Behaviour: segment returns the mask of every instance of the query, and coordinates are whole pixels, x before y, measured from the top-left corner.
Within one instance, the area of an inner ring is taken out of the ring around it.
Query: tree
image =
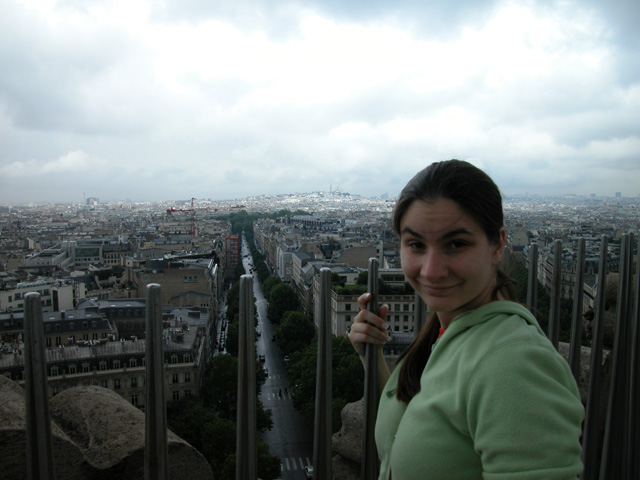
[[[279,346],[286,355],[290,355],[298,351],[302,350],[313,341],[316,331],[315,327],[304,313],[292,311],[288,311],[283,315],[281,323],[276,327],[276,338]]]
[[[275,286],[280,284],[283,283],[281,279],[277,276],[270,275],[263,283],[262,286],[265,297],[265,298],[269,298],[270,296],[271,291]]]
[[[297,311],[300,307],[300,302],[296,292],[288,285],[283,283],[275,286],[272,290],[269,298],[268,315],[269,320],[277,326],[286,311]]]
[[[332,344],[333,400],[332,404],[333,432],[339,431],[341,424],[340,413],[347,403],[354,402],[362,398],[364,390],[364,371],[358,356],[347,338],[332,336]],[[308,423],[313,426],[315,411],[315,402],[317,351],[317,345],[315,341],[303,350],[291,355],[289,374],[292,385],[292,399],[295,408],[302,413]]]

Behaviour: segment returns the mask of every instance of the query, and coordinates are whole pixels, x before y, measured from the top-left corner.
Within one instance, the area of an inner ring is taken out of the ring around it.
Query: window
[[[100,361],[99,366],[99,370],[102,371],[106,370],[107,366],[106,361]]]
[[[345,304],[345,310],[347,311],[351,311],[352,307],[353,306],[349,303]]]
[[[133,358],[129,359],[129,366],[130,368],[134,368],[137,367],[137,359]]]
[[[60,346],[62,344],[61,339],[61,338],[62,337],[58,336],[54,338],[56,339],[55,340],[56,346]]]
[[[173,400],[177,401],[181,398],[180,397],[179,391],[173,391]]]
[[[87,341],[88,340],[89,340],[88,334],[83,334],[83,340]]]
[[[75,374],[77,373],[77,369],[76,365],[70,365],[68,366],[69,374]]]
[[[183,362],[185,363],[189,363],[191,361],[191,357],[190,354],[184,354],[183,357]]]
[[[178,359],[177,355],[172,355],[171,358],[171,364],[176,364],[178,363]]]
[[[51,338],[49,337],[47,337],[45,341],[46,341],[46,347],[51,347],[52,345]]]
[[[104,388],[108,388],[108,384],[107,380],[102,380],[101,382],[101,386]]]
[[[97,333],[93,333],[92,336],[92,340],[98,340],[98,335]]]
[[[184,396],[186,397],[191,396],[191,391],[190,389],[186,389],[184,392]]]
[[[190,376],[190,372],[185,372],[184,375],[184,382],[187,383],[191,381]]]
[[[406,311],[410,310],[409,309],[409,305],[405,303],[403,306],[403,310]]]
[[[116,369],[120,369],[121,367],[121,365],[120,360],[114,360],[113,363],[113,368]]]
[[[120,379],[114,379],[114,389],[119,389],[121,388]]]
[[[136,406],[137,408],[138,404],[138,395],[136,394],[132,394],[131,397],[131,401],[132,405]]]
[[[172,376],[172,383],[179,383],[179,378],[177,373],[174,373]]]
[[[131,387],[137,387],[138,385],[138,378],[136,377],[131,377],[130,381],[131,385]]]
[[[50,370],[50,375],[53,376],[58,376],[59,374],[59,370],[58,366],[52,366]]]
[[[85,363],[82,365],[82,369],[83,373],[88,373],[90,371],[90,367],[89,363]]]
[[[345,317],[345,321],[348,322],[352,321],[351,320],[351,315],[346,315]]]

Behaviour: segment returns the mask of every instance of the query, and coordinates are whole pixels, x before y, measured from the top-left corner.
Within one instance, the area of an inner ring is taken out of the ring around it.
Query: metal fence
[[[640,479],[640,419],[638,415],[640,371],[639,295],[640,291],[640,262],[636,262],[634,284],[634,237],[630,234],[623,237],[621,245],[621,257],[614,345],[609,355],[612,359],[612,376],[607,400],[602,402],[603,376],[602,372],[606,275],[608,239],[602,236],[592,345],[589,386],[582,440],[584,469],[581,479]],[[43,338],[42,311],[39,293],[29,293],[26,297],[25,326],[25,384],[27,423],[27,451],[28,477],[34,479],[55,479]],[[147,336],[146,385],[147,391],[145,465],[145,479],[168,479],[168,464],[165,395],[161,331],[160,285],[150,284],[147,293]],[[253,317],[253,277],[245,274],[240,281],[240,308],[237,441],[237,480],[255,480],[257,469],[255,359]],[[326,268],[321,270],[321,286],[319,302],[317,380],[313,459],[315,478],[331,480],[331,390],[332,386],[330,321],[331,317],[331,271]],[[376,364],[373,349],[368,349],[366,354],[364,435],[361,465],[361,479],[377,478],[378,462],[373,436],[378,397]],[[555,241],[554,247],[555,256],[548,333],[551,342],[557,347],[559,343],[561,242]],[[569,363],[577,380],[581,357],[583,288],[576,288],[573,305]],[[527,306],[536,312],[537,244],[530,249]],[[369,289],[373,296],[369,308],[376,310],[378,267],[376,258],[369,261]],[[576,285],[583,285],[584,239],[578,245],[578,264],[576,272]],[[424,302],[416,296],[416,331],[424,322]],[[603,425],[598,414],[606,410],[606,420]]]

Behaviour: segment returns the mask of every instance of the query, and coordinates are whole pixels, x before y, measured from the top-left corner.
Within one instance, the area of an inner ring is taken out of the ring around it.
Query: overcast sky
[[[1,0],[0,5],[0,205],[39,202],[82,202],[84,197],[99,197],[101,201],[127,200],[234,199],[253,195],[303,192],[336,189],[368,196],[396,195],[414,173],[435,160],[463,158],[488,171],[504,193],[565,193],[640,196],[640,1],[550,1],[228,0]]]

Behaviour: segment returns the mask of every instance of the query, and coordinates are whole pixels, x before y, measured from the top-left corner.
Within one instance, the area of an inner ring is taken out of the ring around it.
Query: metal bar
[[[331,317],[331,269],[322,267],[320,274],[320,292],[318,327],[316,389],[313,462],[314,478],[332,480],[332,445],[331,441],[332,429],[332,372]]]
[[[159,284],[152,283],[147,285],[146,314],[146,365],[145,369],[146,377],[145,442],[145,480],[168,480],[168,454],[167,423],[165,393],[163,337],[161,301],[161,288]]]
[[[42,308],[40,295],[35,292],[25,294],[24,339],[24,348],[25,356],[24,365],[27,443],[26,441],[27,478],[35,480],[51,480],[55,478],[52,441],[52,434],[48,397],[48,387],[46,369],[46,360],[42,319]]]
[[[239,337],[238,356],[238,383],[237,406],[236,476],[236,480],[255,480],[257,476],[257,434],[256,409],[255,341],[253,282],[253,276],[246,274],[241,276],[240,283]]]
[[[426,312],[425,303],[418,293],[415,293],[415,299],[414,306],[415,304],[414,321],[414,338],[418,338],[417,337],[424,327],[426,323]]]
[[[365,417],[363,435],[363,441],[361,475],[361,480],[369,480],[379,477],[379,464],[375,442],[374,433],[379,400],[378,381],[378,367],[377,362],[378,358],[377,345],[367,344],[365,352],[365,390],[364,395]],[[370,257],[368,273],[368,291],[371,295],[371,299],[368,303],[367,310],[377,313],[378,309],[378,260]]]
[[[557,351],[559,343],[560,321],[560,309],[562,274],[561,268],[562,258],[562,242],[559,240],[554,240],[554,259],[552,277],[552,287],[550,303],[550,307],[548,329],[548,336]]]
[[[573,376],[579,383],[581,349],[582,339],[582,324],[583,310],[584,288],[585,246],[586,242],[584,238],[580,238],[578,242],[578,250],[577,254],[573,306],[569,359],[569,363]]]
[[[636,251],[636,269],[635,286],[633,294],[635,298],[635,304],[630,303],[631,308],[630,315],[633,319],[631,328],[630,359],[630,386],[628,410],[629,424],[629,454],[627,460],[629,472],[629,478],[640,478],[640,462],[637,461],[640,456],[640,416],[637,409],[640,404],[640,262],[637,256],[640,252],[640,242]]]
[[[591,362],[589,387],[583,433],[583,440],[582,459],[584,467],[581,480],[594,480],[598,478],[600,455],[600,445],[601,435],[599,422],[600,406],[600,398],[602,383],[602,348],[603,344],[606,277],[607,239],[606,235],[602,235],[596,295],[596,314],[594,322],[593,337],[591,348]]]
[[[629,423],[628,415],[629,385],[629,362],[630,358],[628,342],[630,338],[627,311],[629,280],[629,270],[631,270],[631,247],[629,235],[623,235],[621,246],[621,256],[618,291],[618,300],[616,316],[616,325],[613,351],[612,378],[609,399],[600,473],[600,479],[619,478],[629,478],[627,468],[628,427]]]
[[[528,257],[528,275],[527,298],[527,306],[530,312],[537,317],[537,280],[538,258],[538,243],[533,243],[530,247]]]

